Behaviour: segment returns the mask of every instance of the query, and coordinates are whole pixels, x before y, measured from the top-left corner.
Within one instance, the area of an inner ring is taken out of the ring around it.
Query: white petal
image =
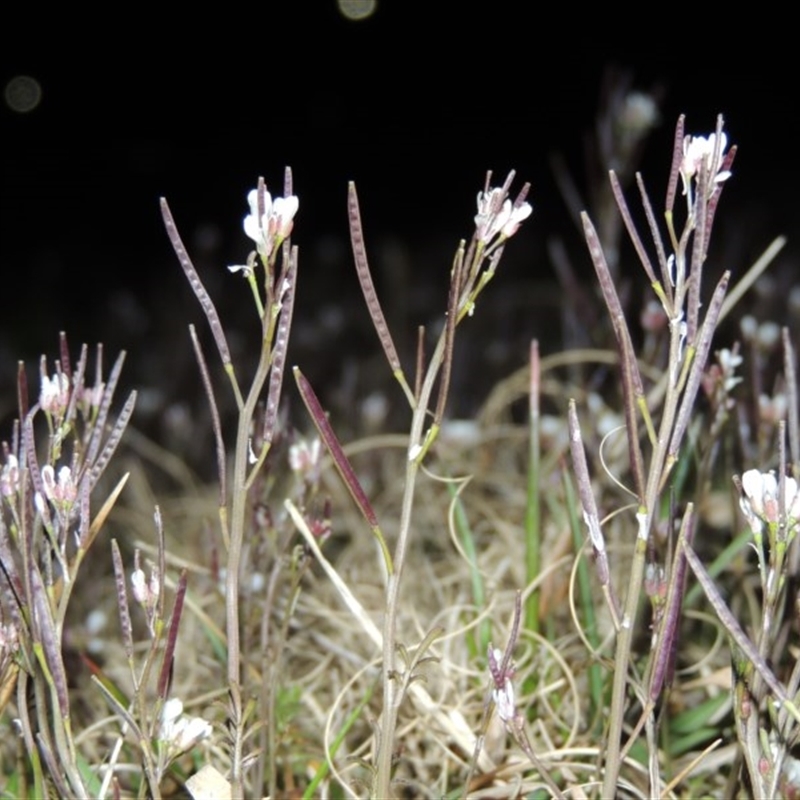
[[[763,495],[763,486],[762,475],[757,469],[752,469],[745,472],[741,477],[742,488],[746,496],[751,499],[756,498],[760,500]]]
[[[164,705],[162,709],[162,721],[166,723],[172,722],[178,718],[183,712],[183,706],[182,701],[178,698],[170,698]]]
[[[246,234],[249,238],[257,243],[260,243],[263,237],[262,231],[258,221],[257,215],[249,215],[244,218],[243,227]]]
[[[288,221],[294,218],[299,206],[299,198],[293,195],[288,197],[280,197],[275,199],[272,209],[274,215],[278,216],[284,221]]]

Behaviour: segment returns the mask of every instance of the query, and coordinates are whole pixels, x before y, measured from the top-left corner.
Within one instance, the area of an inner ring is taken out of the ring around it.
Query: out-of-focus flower
[[[744,315],[740,320],[740,330],[745,341],[750,343],[757,336],[758,328],[758,324],[755,318],[751,315]]]
[[[69,403],[69,378],[62,372],[55,374],[52,378],[42,374],[42,382],[39,401],[41,409],[57,418],[62,417]]]
[[[618,125],[628,134],[640,134],[645,133],[654,127],[659,121],[658,105],[651,95],[640,91],[632,91],[626,94],[619,116]]]
[[[291,233],[293,226],[293,220],[299,206],[298,196],[280,197],[273,200],[271,194],[265,190],[263,196],[263,213],[259,214],[259,189],[249,191],[248,202],[250,206],[250,214],[245,217],[243,224],[245,232],[256,244],[257,251],[263,260],[267,261],[276,247]]]
[[[0,496],[8,498],[15,496],[19,490],[19,470],[18,459],[13,454],[9,454],[0,474]]]
[[[295,443],[290,446],[288,456],[290,468],[305,479],[314,480],[318,472],[321,453],[321,443],[318,438],[314,438],[310,443],[307,440],[303,439]]]
[[[780,509],[779,485],[774,472],[762,473],[755,469],[746,471],[742,476],[741,481],[743,495],[740,499],[740,506],[753,533],[758,536],[762,533],[764,523],[771,526],[777,525],[784,519],[788,527],[787,536],[796,531],[800,520],[800,496],[796,480],[788,476],[785,480],[785,509]]]
[[[188,750],[200,741],[209,737],[213,731],[210,723],[199,717],[188,717],[183,714],[183,703],[177,698],[171,698],[164,705],[162,712],[159,739],[167,745],[173,756]]]
[[[97,386],[84,387],[81,392],[79,398],[79,406],[84,416],[89,416],[92,411],[96,411],[100,407],[105,391],[105,384],[101,382]]]
[[[640,323],[645,331],[649,333],[657,333],[664,329],[668,322],[668,318],[661,303],[651,298],[646,304],[642,310],[640,316]]]
[[[777,393],[771,398],[767,395],[762,393],[758,399],[758,408],[759,420],[766,425],[772,427],[776,426],[783,420],[787,419],[788,405],[788,399],[784,393]]]
[[[683,157],[680,170],[684,186],[684,194],[689,193],[691,181],[704,166],[708,173],[710,189],[716,184],[722,183],[730,177],[731,171],[721,169],[727,146],[727,137],[725,133],[721,133],[718,140],[715,132],[706,137],[688,135],[684,138],[683,147]]]
[[[772,321],[767,321],[759,324],[756,334],[756,342],[760,348],[766,352],[774,350],[779,344],[781,340],[781,329],[779,325]]]
[[[726,393],[731,391],[734,387],[742,381],[742,378],[735,375],[735,369],[742,364],[743,359],[741,355],[726,348],[722,348],[717,354],[718,360],[722,375],[724,388]]]

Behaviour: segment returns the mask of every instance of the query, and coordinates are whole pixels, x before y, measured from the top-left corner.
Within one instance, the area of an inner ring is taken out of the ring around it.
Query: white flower
[[[511,206],[510,213],[507,219],[501,228],[501,236],[508,238],[514,235],[522,222],[532,213],[532,206],[528,202],[524,202],[518,206]],[[507,200],[506,203],[511,202]]]
[[[277,198],[273,201],[270,193],[265,190],[263,194],[263,201],[264,205],[263,214],[259,214],[259,189],[249,191],[248,200],[251,212],[244,219],[243,225],[245,232],[256,244],[257,251],[263,260],[268,260],[272,253],[274,248],[290,234],[293,227],[293,219],[299,207],[299,199],[294,195],[284,198]]]
[[[4,497],[11,497],[17,494],[19,490],[19,467],[17,457],[12,454],[9,454],[0,474],[0,494]]]
[[[513,206],[509,198],[503,199],[503,189],[495,187],[486,192],[479,192],[477,198],[478,212],[474,219],[476,227],[476,235],[479,240],[488,245],[499,232],[504,238],[508,238],[518,231],[519,225],[532,213],[532,206],[525,201],[518,206]]]
[[[754,534],[760,535],[764,521],[768,524],[778,524],[783,516],[791,529],[796,528],[800,519],[800,494],[796,480],[790,477],[785,478],[785,503],[784,514],[781,514],[779,503],[779,485],[774,472],[762,473],[755,469],[743,473],[741,480],[743,495],[740,499],[740,506]]]
[[[718,353],[718,360],[722,373],[725,391],[729,392],[744,379],[735,375],[736,367],[740,366],[743,361],[742,356],[726,348],[722,348]]]
[[[495,702],[500,719],[505,723],[513,720],[516,714],[515,703],[515,693],[511,679],[507,677],[502,689],[495,688],[493,691],[493,698]]]
[[[490,644],[488,652],[489,669],[494,685],[492,692],[493,697],[500,719],[505,723],[512,722],[516,716],[515,699],[515,693],[512,681],[514,670],[509,664],[504,671],[502,665],[504,654],[499,648],[493,648]]]
[[[240,271],[243,273],[243,277],[248,278],[253,274],[253,266],[250,264],[243,265],[229,265],[228,269],[231,273],[235,273]]]
[[[183,715],[183,703],[177,698],[172,698],[163,705],[159,739],[163,742],[167,743],[174,755],[188,750],[201,740],[209,737],[212,732],[212,725],[200,717],[189,718]]]
[[[210,737],[212,732],[212,727],[210,723],[202,718],[197,717],[185,718],[179,721],[178,735],[175,743],[178,750],[183,751],[187,750],[194,746],[197,742]]]
[[[712,133],[709,137],[695,136],[686,136],[683,143],[683,157],[680,170],[684,185],[684,195],[688,192],[691,179],[698,174],[703,165],[707,169],[712,189],[714,184],[722,183],[730,177],[731,171],[721,169],[727,146],[727,137],[725,133],[721,133],[718,141],[716,133]]]
[[[51,378],[45,375],[42,376],[42,383],[40,393],[40,406],[46,412],[55,416],[60,417],[66,409],[69,401],[69,378],[63,373],[58,373]]]
[[[304,476],[310,476],[314,474],[319,464],[321,453],[321,443],[318,438],[314,438],[310,443],[304,439],[290,446],[288,455],[290,468],[295,472],[299,473]]]
[[[59,469],[57,482],[56,483],[54,468],[49,464],[42,467],[41,474],[45,496],[58,509],[69,509],[74,503],[77,497],[77,487],[71,473],[71,469],[67,466],[63,466]]]
[[[493,226],[493,222],[502,207],[502,189],[498,188],[494,188],[486,192],[478,192],[477,199],[478,212],[474,218],[477,238],[486,244],[493,238],[497,231]]]
[[[135,600],[147,610],[154,608],[158,599],[160,592],[160,581],[157,569],[152,568],[149,584],[146,580],[144,571],[140,568],[136,568],[131,575],[132,592]]]
[[[293,219],[299,208],[299,198],[293,195],[288,197],[277,197],[273,203],[272,212],[270,223],[274,230],[276,238],[281,241],[287,237],[291,232],[293,228]]]
[[[174,727],[176,722],[183,712],[183,706],[182,701],[178,698],[172,698],[166,701],[162,709],[161,720],[161,738],[165,740],[173,739]]]

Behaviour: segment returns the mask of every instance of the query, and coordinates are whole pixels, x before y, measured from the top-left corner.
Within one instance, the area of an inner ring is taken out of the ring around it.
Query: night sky
[[[634,88],[662,90],[662,122],[648,143],[641,167],[658,203],[662,199],[675,121],[685,111],[688,132],[707,134],[721,111],[739,154],[721,205],[737,235],[722,252],[739,272],[780,232],[791,236],[787,256],[799,274],[797,233],[800,123],[796,67],[785,68],[791,54],[778,46],[759,56],[712,38],[704,46],[695,34],[672,39],[621,32],[606,15],[572,20],[573,10],[551,8],[552,19],[530,22],[527,4],[455,4],[450,14],[439,4],[380,2],[374,16],[359,22],[345,21],[332,0],[265,4],[250,9],[195,9],[181,19],[126,7],[117,19],[87,16],[75,9],[46,16],[37,8],[6,12],[0,55],[0,80],[5,88],[16,76],[31,76],[41,87],[41,102],[28,114],[0,108],[0,260],[4,281],[0,347],[3,386],[16,359],[55,353],[57,331],[66,328],[77,342],[104,340],[111,351],[124,347],[137,365],[155,348],[188,348],[185,325],[202,320],[163,232],[157,198],[167,196],[181,232],[224,312],[240,317],[248,296],[223,267],[244,261],[250,246],[241,229],[248,191],[262,174],[273,192],[280,192],[284,164],[292,165],[300,207],[293,240],[301,250],[298,314],[363,314],[348,249],[345,206],[347,180],[357,181],[372,259],[401,242],[409,266],[400,279],[409,291],[445,285],[431,271],[446,275],[456,240],[470,236],[475,197],[488,167],[501,179],[512,166],[532,187],[533,216],[520,233],[509,271],[551,281],[544,243],[553,233],[578,240],[552,178],[548,159],[559,150],[582,184],[585,134],[593,124],[603,77],[612,68],[630,71]],[[539,335],[533,314],[520,336]],[[137,380],[148,371],[142,366],[132,369]]]

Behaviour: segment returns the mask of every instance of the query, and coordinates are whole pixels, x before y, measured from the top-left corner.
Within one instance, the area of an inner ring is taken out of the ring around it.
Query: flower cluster
[[[499,233],[501,240],[513,236],[518,230],[520,225],[532,212],[532,206],[527,202],[513,203],[506,195],[506,189],[496,187],[478,193],[477,200],[478,212],[474,219],[476,227],[476,238],[485,245],[489,245]]]
[[[42,410],[60,420],[66,411],[69,401],[69,379],[63,372],[59,372],[51,378],[46,375],[41,375],[41,385],[39,403]]]
[[[45,496],[59,513],[67,514],[74,504],[78,493],[78,488],[69,466],[62,466],[58,471],[57,481],[54,467],[48,464],[42,468],[41,473]]]
[[[273,199],[269,192],[260,187],[249,191],[248,198],[250,213],[244,219],[243,224],[244,230],[248,237],[255,242],[257,251],[264,264],[269,263],[273,253],[290,234],[293,228],[293,220],[299,206],[298,196],[280,197]],[[252,261],[245,265],[233,265],[228,268],[231,272],[242,271],[245,276],[252,274],[253,266]]]
[[[680,172],[684,187],[684,195],[690,195],[692,178],[696,180],[701,170],[705,169],[709,179],[709,191],[713,191],[715,185],[723,182],[731,176],[730,170],[722,169],[727,143],[727,137],[725,133],[720,133],[718,138],[716,133],[712,133],[708,137],[696,136],[686,136],[683,143],[683,157],[681,163]]]
[[[762,473],[755,469],[745,471],[741,479],[742,496],[740,500],[740,506],[754,535],[760,538],[765,522],[769,527],[777,530],[781,525],[785,526],[785,534],[787,538],[796,533],[800,522],[800,494],[796,480],[790,477],[785,477],[785,490],[784,505],[781,509],[779,483],[773,472]]]
[[[165,703],[162,710],[159,736],[159,740],[167,746],[170,756],[174,757],[190,749],[201,740],[209,738],[212,732],[212,725],[201,717],[188,717],[183,714],[183,702],[177,698],[172,698]]]

